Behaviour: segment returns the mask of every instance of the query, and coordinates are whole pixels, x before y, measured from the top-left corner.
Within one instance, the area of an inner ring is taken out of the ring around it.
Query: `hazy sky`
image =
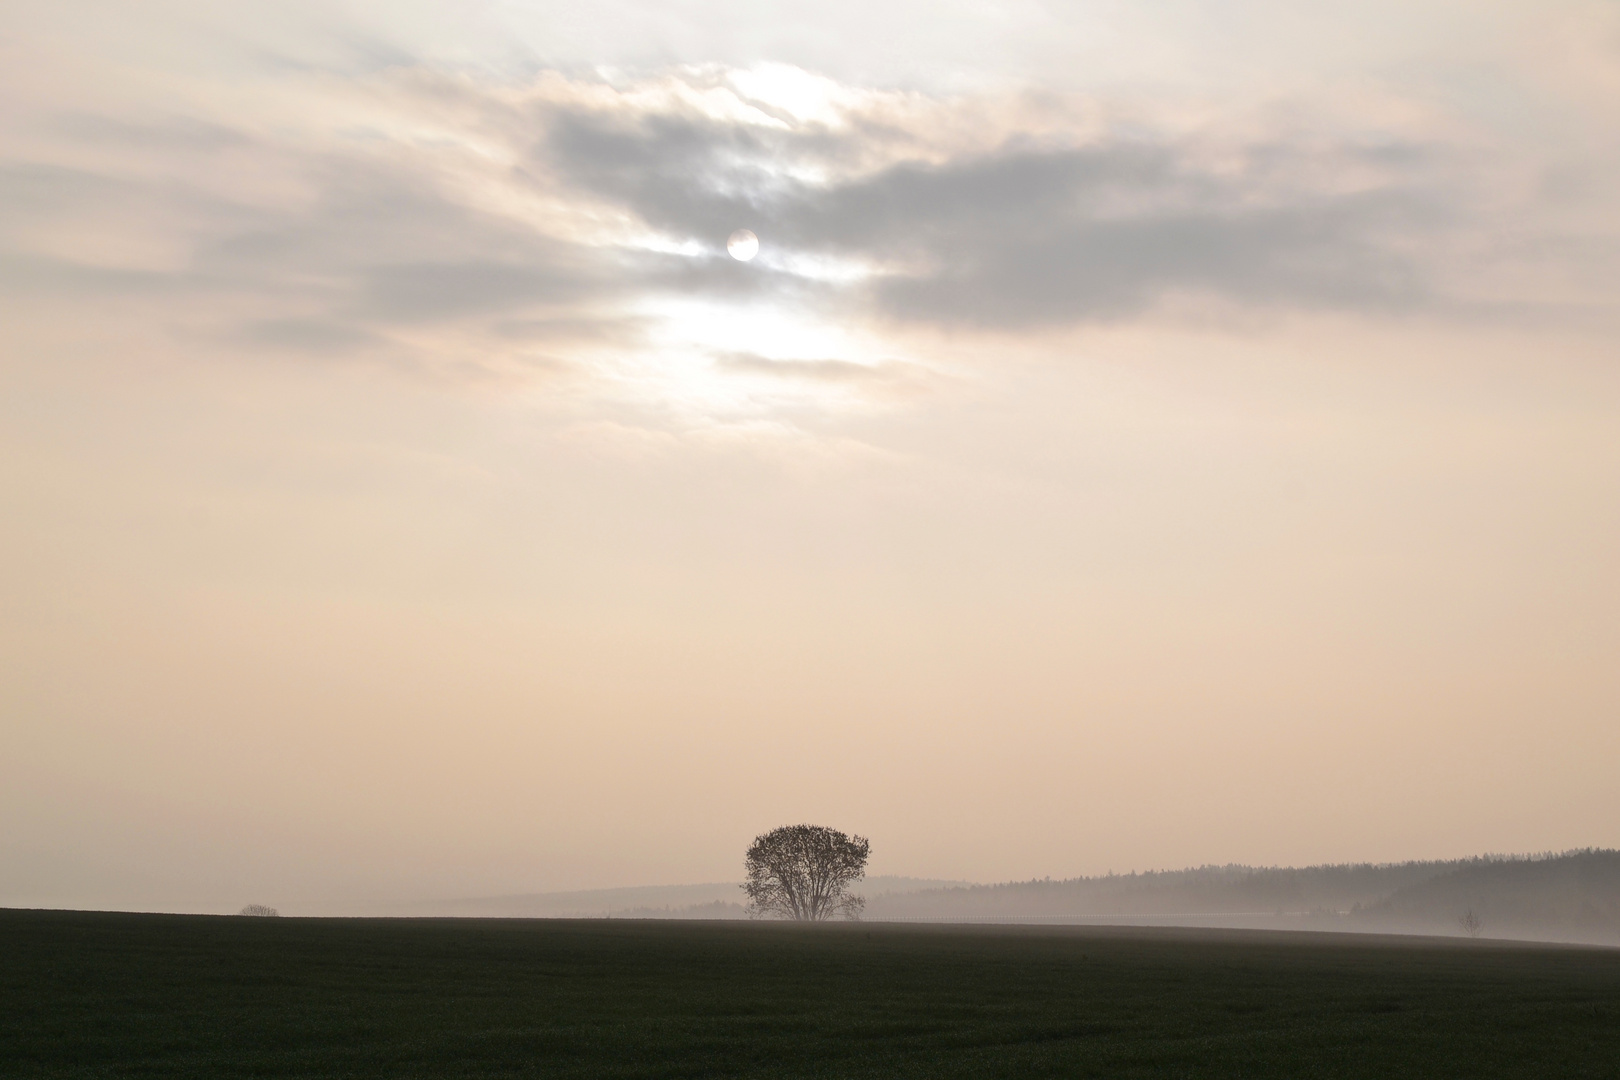
[[[1221,862],[1304,863],[1620,845],[1620,5],[1611,0],[1007,2],[218,3],[0,3],[0,904],[360,911],[398,899],[737,878],[753,834],[806,820],[868,834],[877,872],[989,880]],[[724,238],[744,226],[761,237],[752,263],[729,259]]]

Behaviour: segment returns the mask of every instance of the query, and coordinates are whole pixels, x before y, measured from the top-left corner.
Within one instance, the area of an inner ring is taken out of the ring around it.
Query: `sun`
[[[746,262],[755,257],[759,250],[759,241],[757,235],[750,230],[744,228],[734,231],[729,237],[726,244],[727,251],[736,260]]]

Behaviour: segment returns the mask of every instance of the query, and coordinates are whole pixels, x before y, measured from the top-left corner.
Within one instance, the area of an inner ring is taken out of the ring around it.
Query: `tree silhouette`
[[[864,876],[870,841],[823,826],[795,825],[781,827],[756,837],[746,854],[745,863],[748,880],[743,886],[749,898],[748,910],[751,917],[777,917],[801,921],[822,921],[837,916],[856,920],[864,907],[864,898],[848,893],[848,887]]]
[[[275,908],[259,904],[248,904],[238,913],[243,916],[270,917],[278,916],[279,912]]]
[[[1471,907],[1464,914],[1458,917],[1458,924],[1463,931],[1471,937],[1478,937],[1483,929],[1483,921]]]

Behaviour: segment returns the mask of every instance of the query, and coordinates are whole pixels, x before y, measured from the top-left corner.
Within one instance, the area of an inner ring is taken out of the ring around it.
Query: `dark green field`
[[[0,911],[0,1069],[7,1077],[928,1077],[1620,1077],[1620,951],[1457,942],[1152,929],[638,922],[321,920]]]

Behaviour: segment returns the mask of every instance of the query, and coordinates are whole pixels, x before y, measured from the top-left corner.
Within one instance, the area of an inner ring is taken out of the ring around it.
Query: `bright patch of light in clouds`
[[[813,75],[793,66],[779,63],[769,63],[727,74],[727,80],[745,99],[788,114],[794,121],[816,123],[836,128],[844,124],[846,110],[863,104],[862,95],[826,77]]]

